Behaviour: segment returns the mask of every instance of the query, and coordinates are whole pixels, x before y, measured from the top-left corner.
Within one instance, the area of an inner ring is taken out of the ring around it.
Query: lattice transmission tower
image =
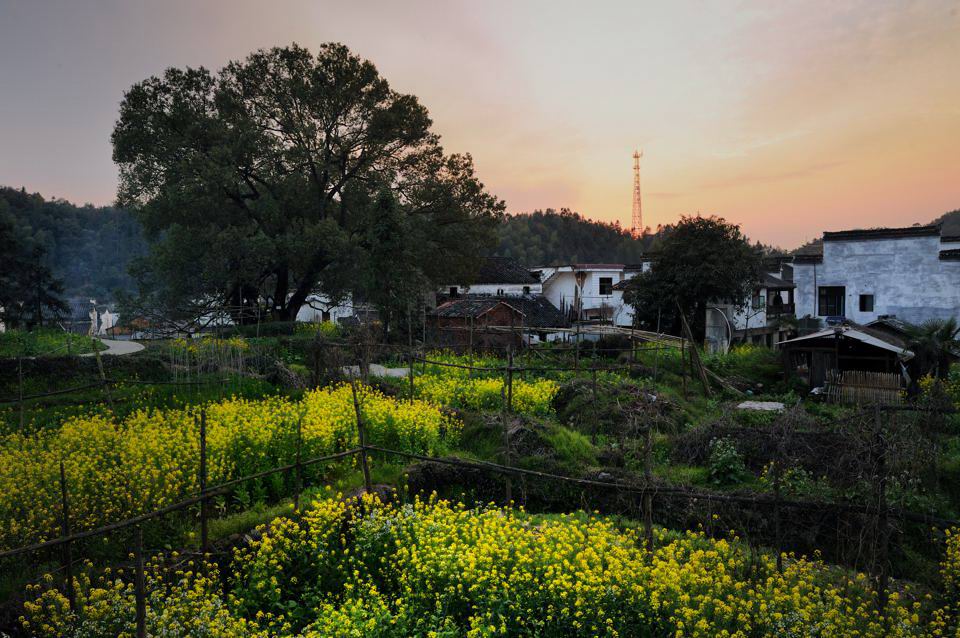
[[[633,196],[632,215],[631,234],[636,238],[640,237],[644,234],[644,229],[642,217],[641,190],[640,173],[640,159],[643,155],[642,151],[635,151],[633,155],[634,163],[634,175]]]

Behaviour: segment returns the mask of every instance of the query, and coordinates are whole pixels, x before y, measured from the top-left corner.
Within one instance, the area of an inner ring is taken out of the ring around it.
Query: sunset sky
[[[108,138],[125,88],[172,65],[217,68],[258,48],[297,42],[312,49],[327,41],[340,41],[374,62],[396,90],[416,94],[429,110],[448,152],[472,152],[482,181],[515,212],[566,206],[598,220],[630,222],[633,148],[642,147],[645,224],[671,223],[684,213],[715,213],[741,224],[751,238],[792,248],[826,230],[923,222],[960,206],[960,1],[928,2],[558,2],[437,2],[67,1],[63,2],[0,0],[0,183],[78,201],[106,205],[115,197],[116,177]]]

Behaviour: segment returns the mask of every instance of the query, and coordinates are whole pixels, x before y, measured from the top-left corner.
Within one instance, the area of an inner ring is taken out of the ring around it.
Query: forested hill
[[[0,186],[0,215],[12,217],[19,236],[38,243],[45,247],[47,263],[56,277],[63,280],[66,297],[86,297],[104,301],[111,299],[115,290],[131,290],[134,282],[126,272],[131,259],[144,253],[146,249],[139,222],[127,211],[111,207],[78,206],[59,199],[47,200],[39,194],[29,194],[26,190]]]
[[[655,240],[655,235],[638,240],[618,225],[593,221],[567,209],[559,210],[548,209],[531,213],[507,216],[500,229],[499,243],[494,256],[509,257],[529,267],[567,263],[636,263]]]

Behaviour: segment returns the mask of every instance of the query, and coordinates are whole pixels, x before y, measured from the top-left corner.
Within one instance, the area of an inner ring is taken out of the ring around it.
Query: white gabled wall
[[[939,251],[945,249],[938,236],[932,236],[824,241],[822,264],[794,263],[794,280],[797,285],[796,295],[797,317],[818,316],[818,288],[828,286],[843,286],[845,290],[845,316],[856,323],[866,323],[884,315],[895,315],[899,319],[917,324],[932,318],[960,317],[960,261],[939,260]],[[860,312],[858,299],[861,294],[874,294],[874,308],[872,312]]]

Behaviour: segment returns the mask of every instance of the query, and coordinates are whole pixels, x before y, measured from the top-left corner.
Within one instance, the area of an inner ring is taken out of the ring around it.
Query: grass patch
[[[98,340],[89,336],[69,333],[58,329],[42,328],[33,331],[9,330],[0,334],[0,358],[55,356],[65,356],[90,353],[107,348]]]

